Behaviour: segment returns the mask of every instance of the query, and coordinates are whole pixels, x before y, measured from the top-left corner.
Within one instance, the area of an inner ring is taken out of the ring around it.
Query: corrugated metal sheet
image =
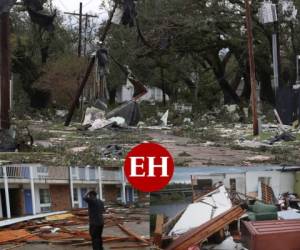
[[[242,223],[242,240],[245,246],[250,250],[263,250],[267,249],[278,250],[300,250],[300,220],[275,220],[273,221],[245,222]]]

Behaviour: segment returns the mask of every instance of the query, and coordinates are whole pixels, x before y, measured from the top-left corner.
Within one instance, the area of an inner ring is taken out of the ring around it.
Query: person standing
[[[93,250],[103,250],[102,234],[103,232],[104,223],[103,214],[105,211],[104,205],[103,201],[97,198],[97,194],[96,191],[91,190],[93,191],[88,191],[84,196],[84,201],[86,201],[88,205],[89,223],[89,230],[92,241],[92,244]]]

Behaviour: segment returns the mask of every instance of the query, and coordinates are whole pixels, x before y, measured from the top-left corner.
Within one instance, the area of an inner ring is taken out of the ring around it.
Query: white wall
[[[126,84],[128,85],[123,85],[118,88],[117,91],[115,101],[118,103],[122,103],[131,100],[133,96],[134,92],[134,88],[132,84]],[[163,93],[161,89],[157,87],[148,87],[146,86],[148,92],[143,96],[142,95],[141,100],[147,101],[151,101],[162,102],[163,100]],[[169,96],[167,95],[166,94],[166,98],[167,102],[169,100]]]
[[[131,86],[127,87],[127,85],[122,85],[122,86],[118,88],[116,93],[116,97],[115,99],[117,103],[120,103],[131,100],[134,93],[134,89],[132,85],[132,88]]]
[[[280,176],[280,193],[288,192],[292,192],[294,191],[295,179],[295,173],[293,172],[282,172]]]
[[[241,193],[245,193],[246,189],[245,183],[246,185],[245,174],[243,173],[240,174],[226,174],[226,177],[224,181],[224,184],[226,188],[230,188],[230,179],[235,179],[236,181],[236,191]]]
[[[287,192],[293,192],[294,188],[295,180],[295,172],[267,171],[252,171],[250,172],[234,174],[225,174],[203,175],[198,175],[196,179],[211,179],[214,185],[219,182],[223,182],[226,188],[230,188],[230,179],[236,179],[236,188],[238,192],[247,194],[252,193],[258,193],[260,186],[258,182],[260,177],[270,178],[270,186],[272,187],[275,197],[278,197],[280,193]]]
[[[258,192],[258,178],[261,177],[270,177],[270,186],[272,187],[275,197],[278,197],[280,193],[287,192],[292,192],[293,190],[294,185],[295,181],[293,172],[289,172],[269,171],[260,171],[256,172],[247,172],[246,175],[246,193],[253,192]]]
[[[258,187],[259,187],[258,183],[258,179],[261,177],[266,177],[264,178],[270,177],[270,185],[272,186],[275,196],[277,192],[278,194],[279,186],[279,173],[281,172],[273,171],[255,171],[251,172],[246,172],[246,193],[258,192]]]

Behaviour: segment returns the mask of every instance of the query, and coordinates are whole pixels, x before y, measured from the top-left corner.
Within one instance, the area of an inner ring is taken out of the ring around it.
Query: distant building
[[[130,186],[125,177],[123,171],[123,167],[101,168],[103,167],[50,167],[39,164],[16,164],[0,166],[0,218],[7,218],[53,211],[69,210],[73,208],[84,208],[88,206],[83,199],[84,194],[89,190],[96,190],[101,198],[108,203],[114,203],[118,202],[127,203],[131,203],[139,201],[147,201],[147,194],[143,193],[139,193]]]
[[[132,84],[130,83],[128,83],[125,85],[120,86],[117,90],[115,101],[118,103],[123,103],[132,99],[134,92],[134,88]],[[145,101],[154,102],[163,102],[163,93],[161,89],[157,87],[152,87],[146,86],[147,91],[148,91],[145,95],[141,97],[141,100]],[[169,97],[166,93],[166,99],[168,102],[169,98]]]

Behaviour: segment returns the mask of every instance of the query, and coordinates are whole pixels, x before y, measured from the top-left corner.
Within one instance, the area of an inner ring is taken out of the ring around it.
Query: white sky
[[[100,14],[104,11],[100,9],[100,5],[104,2],[107,2],[107,0],[53,0],[53,6],[57,6],[56,7],[63,12],[74,12],[78,13],[79,11],[79,3],[82,2],[83,6],[83,13],[96,14]]]

